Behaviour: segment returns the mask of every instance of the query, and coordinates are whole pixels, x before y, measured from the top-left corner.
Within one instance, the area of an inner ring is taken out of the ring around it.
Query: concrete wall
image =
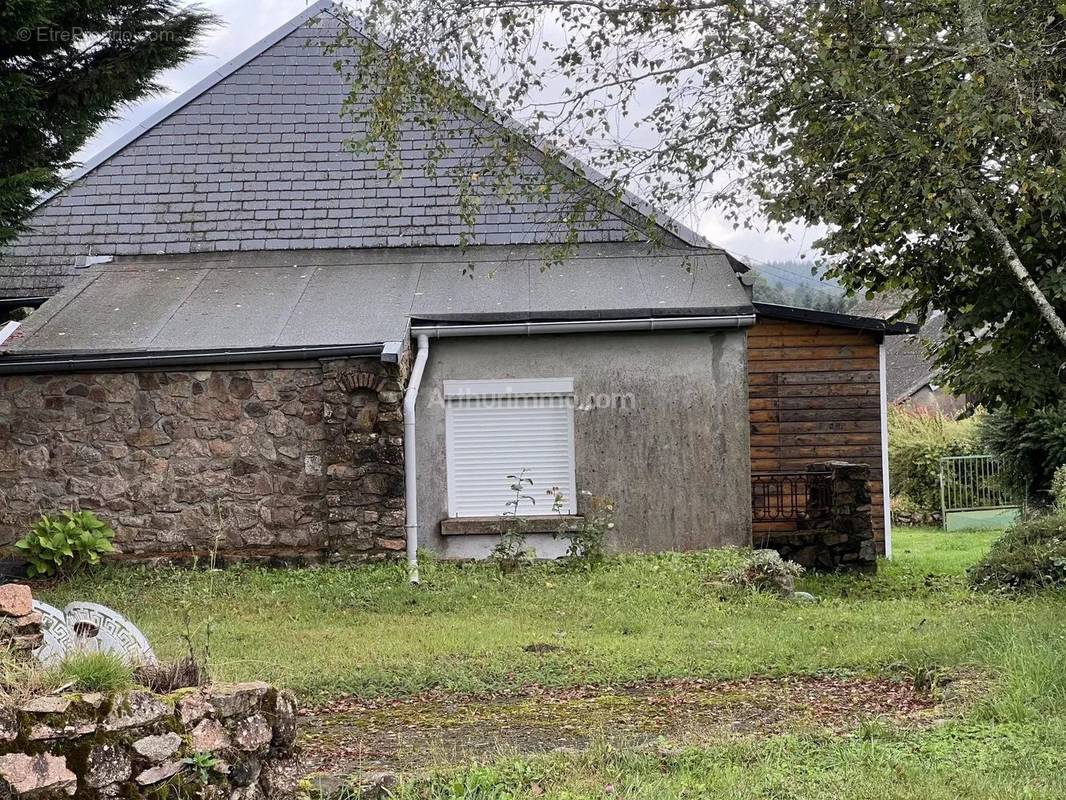
[[[445,339],[433,340],[417,408],[420,545],[447,558],[485,556],[497,539],[491,536],[440,536],[440,521],[448,516],[443,380],[573,377],[576,392],[575,433],[577,490],[615,498],[618,510],[618,529],[612,547],[632,551],[688,550],[730,545],[750,546],[750,470],[745,331],[719,331]],[[565,550],[565,542],[553,541],[550,535],[529,536],[529,542],[545,558]]]

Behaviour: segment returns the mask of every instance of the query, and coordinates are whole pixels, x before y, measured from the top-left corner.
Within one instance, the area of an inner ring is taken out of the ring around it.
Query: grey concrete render
[[[473,322],[518,319],[587,319],[746,314],[753,311],[747,295],[721,251],[669,250],[647,244],[580,245],[569,260],[547,266],[541,247],[511,247],[364,249],[137,257],[95,265],[29,318],[23,336],[9,349],[12,355],[125,352],[162,353],[178,351],[369,344],[406,340],[412,320]]]
[[[434,136],[410,120],[400,136],[404,168],[394,175],[380,171],[376,154],[356,154],[345,144],[365,132],[341,113],[348,88],[333,66],[337,56],[323,51],[323,44],[334,41],[339,23],[320,2],[202,82],[85,167],[68,188],[43,202],[30,221],[30,230],[0,254],[0,297],[52,295],[81,272],[75,261],[88,255],[141,255],[356,248],[454,246],[466,235],[479,245],[527,244],[563,241],[570,229],[565,219],[577,198],[560,187],[546,199],[502,198],[493,193],[491,175],[478,184],[483,192],[479,213],[472,226],[460,219],[458,180],[450,171],[480,165],[490,146],[482,137],[498,123],[488,114],[454,115],[442,121],[454,149],[436,174],[427,173]],[[668,245],[705,246],[698,236],[627,195],[603,214],[591,212],[577,226],[581,242],[622,242],[645,239],[652,218]],[[544,183],[544,153],[531,142],[519,183],[534,186]],[[595,172],[565,158],[574,171],[596,181]]]
[[[746,338],[742,330],[705,332],[594,334],[433,340],[416,407],[418,424],[417,465],[419,480],[419,545],[448,558],[485,557],[499,537],[488,535],[440,536],[440,521],[448,517],[444,380],[544,378],[573,378],[575,389],[575,447],[577,490],[613,497],[618,507],[618,532],[611,546],[630,551],[688,550],[722,546],[750,547],[749,429],[747,407]],[[530,534],[527,541],[545,558],[563,553],[567,543],[548,534]]]

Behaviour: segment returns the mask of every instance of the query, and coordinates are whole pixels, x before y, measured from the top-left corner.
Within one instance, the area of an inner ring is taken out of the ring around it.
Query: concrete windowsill
[[[501,535],[512,520],[503,520],[499,517],[467,517],[465,518],[449,518],[441,521],[441,534],[445,536],[462,535]],[[585,520],[581,515],[551,515],[545,516],[522,517],[524,533],[554,533],[577,530]]]

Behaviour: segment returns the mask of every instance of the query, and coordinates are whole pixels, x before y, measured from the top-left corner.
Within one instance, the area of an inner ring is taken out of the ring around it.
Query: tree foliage
[[[1007,474],[1019,492],[1028,492],[1029,496],[1041,504],[1049,502],[1052,482],[1056,470],[1066,464],[1066,401],[1062,403],[1029,410],[1024,414],[1018,415],[1005,408],[982,418],[978,428],[978,434],[983,449],[1000,457],[1007,468]]]
[[[781,226],[796,221],[828,230],[817,244],[828,259],[829,275],[854,292],[898,291],[907,299],[901,315],[940,309],[947,315],[946,334],[934,353],[952,388],[988,405],[1041,405],[1056,399],[1066,378],[1066,274],[1062,241],[1066,241],[1066,97],[1066,27],[1061,6],[1044,0],[855,0],[847,3],[686,0],[365,0],[349,43],[365,34],[382,45],[363,48],[342,71],[354,77],[351,113],[372,123],[367,128],[393,157],[400,130],[413,123],[428,122],[472,96],[514,115],[555,146],[581,154],[603,173],[615,192],[633,186],[663,208],[713,203],[738,225],[763,217]],[[508,163],[511,141],[490,148],[495,165]],[[437,142],[446,153],[448,131]]]
[[[177,0],[16,0],[0,4],[0,231],[0,246],[15,237],[22,228],[37,196],[62,186],[61,174],[72,166],[72,156],[123,105],[143,98],[161,89],[154,81],[160,72],[179,65],[195,53],[196,39],[217,21],[214,16],[195,7],[181,8]]]

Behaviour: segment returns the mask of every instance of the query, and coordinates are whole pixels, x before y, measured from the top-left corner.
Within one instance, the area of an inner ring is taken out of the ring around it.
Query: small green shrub
[[[1066,587],[1066,513],[1060,512],[1023,521],[1009,528],[1001,538],[994,542],[988,553],[967,573],[973,588],[987,590],[1016,590],[1051,587]]]
[[[527,523],[519,513],[522,502],[527,499],[531,505],[536,505],[536,499],[525,492],[533,486],[533,480],[525,477],[526,470],[524,469],[517,474],[506,475],[510,490],[514,496],[505,504],[507,509],[501,516],[502,533],[500,539],[491,551],[491,558],[504,570],[512,569],[520,564],[532,561],[535,555],[533,549],[527,545],[526,536]]]
[[[121,658],[115,654],[88,651],[69,654],[55,669],[55,682],[60,685],[71,685],[72,689],[80,691],[111,692],[129,689],[134,683],[132,668]]]
[[[202,784],[206,784],[210,781],[212,774],[222,763],[214,754],[207,752],[197,752],[181,760],[183,765],[191,772],[196,780]]]
[[[1051,492],[1054,505],[1057,510],[1066,511],[1066,463],[1055,470],[1051,485]]]
[[[775,550],[761,549],[751,553],[740,566],[725,573],[724,578],[726,582],[738,587],[760,591],[768,591],[776,594],[789,595],[794,591],[794,580],[805,573],[804,567],[794,562],[785,560]]]
[[[940,492],[939,483],[940,459],[949,456],[973,454],[975,450],[976,417],[965,420],[954,420],[941,414],[924,410],[913,410],[892,406],[889,410],[889,465],[893,495],[898,498],[906,498],[909,512],[927,515],[940,510]]]
[[[585,565],[597,565],[605,559],[607,537],[615,528],[615,502],[610,498],[583,492],[585,499],[585,506],[583,510],[583,524],[575,531],[569,531],[563,534],[569,541],[567,557]]]
[[[101,554],[114,552],[112,541],[115,532],[91,511],[64,511],[61,518],[42,516],[31,528],[27,535],[15,543],[15,547],[29,562],[28,573],[30,577],[50,576],[63,572],[75,571],[81,567],[99,564]]]

